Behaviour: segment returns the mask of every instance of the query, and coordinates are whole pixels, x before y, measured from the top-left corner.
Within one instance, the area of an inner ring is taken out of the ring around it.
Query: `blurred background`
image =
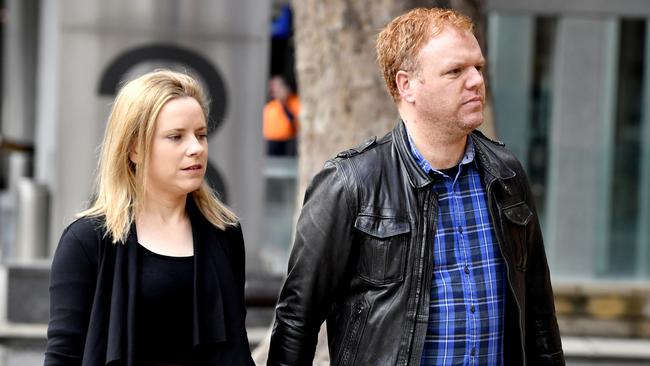
[[[63,228],[89,203],[100,144],[112,100],[123,81],[161,66],[188,72],[200,79],[211,98],[210,166],[207,179],[241,218],[247,246],[247,291],[249,336],[254,347],[262,341],[272,319],[273,307],[286,269],[296,212],[306,185],[325,160],[373,135],[382,135],[392,127],[398,117],[375,65],[374,43],[377,32],[395,16],[415,6],[441,6],[458,8],[473,18],[488,61],[487,83],[491,97],[484,132],[506,143],[524,164],[533,188],[542,224],[556,298],[556,305],[569,365],[650,365],[650,26],[650,0],[452,0],[448,1],[400,0],[117,0],[0,0],[0,365],[41,365],[48,317],[48,280],[51,257]],[[288,137],[281,137],[289,148],[279,152],[269,147],[277,141],[266,132],[265,105],[278,96],[268,80],[281,75],[290,93],[301,100]]]

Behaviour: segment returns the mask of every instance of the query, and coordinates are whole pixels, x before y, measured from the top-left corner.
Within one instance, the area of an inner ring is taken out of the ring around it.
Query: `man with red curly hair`
[[[380,32],[377,42],[378,61],[388,89],[401,116],[394,130],[379,140],[374,138],[329,160],[310,185],[298,224],[287,277],[277,306],[268,365],[311,365],[320,324],[327,319],[330,357],[335,365],[565,365],[556,318],[550,277],[533,197],[522,164],[499,142],[491,140],[475,130],[482,122],[485,97],[484,58],[468,18],[449,9],[415,9],[395,19]]]

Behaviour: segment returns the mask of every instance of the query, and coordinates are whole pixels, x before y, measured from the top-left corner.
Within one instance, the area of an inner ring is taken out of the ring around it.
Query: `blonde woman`
[[[244,277],[245,256],[242,232],[235,215],[218,200],[204,181],[208,154],[207,133],[208,108],[200,84],[185,74],[163,70],[146,74],[126,84],[118,94],[112,109],[102,147],[94,202],[63,233],[53,259],[50,290],[50,317],[45,365],[104,365],[113,362],[123,365],[252,365],[245,326]]]

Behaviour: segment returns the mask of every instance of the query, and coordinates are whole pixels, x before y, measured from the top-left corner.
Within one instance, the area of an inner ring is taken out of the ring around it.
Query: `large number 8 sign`
[[[121,54],[109,64],[103,73],[99,87],[99,95],[116,95],[119,83],[130,69],[136,65],[148,61],[168,61],[185,65],[193,69],[204,82],[207,87],[211,101],[211,105],[208,123],[210,127],[209,136],[218,130],[222,123],[226,108],[227,100],[226,92],[223,80],[217,70],[207,59],[192,51],[173,45],[150,45],[129,50]],[[218,192],[222,201],[227,201],[227,193],[225,184],[220,173],[209,161],[206,173],[206,180],[214,190]]]

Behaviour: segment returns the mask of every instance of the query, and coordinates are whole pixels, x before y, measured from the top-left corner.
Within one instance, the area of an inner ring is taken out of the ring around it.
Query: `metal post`
[[[13,249],[13,259],[23,262],[47,257],[49,214],[49,199],[47,190],[45,186],[27,178],[23,178],[18,181],[16,188],[17,205],[16,206],[17,217],[16,228],[16,245]]]

